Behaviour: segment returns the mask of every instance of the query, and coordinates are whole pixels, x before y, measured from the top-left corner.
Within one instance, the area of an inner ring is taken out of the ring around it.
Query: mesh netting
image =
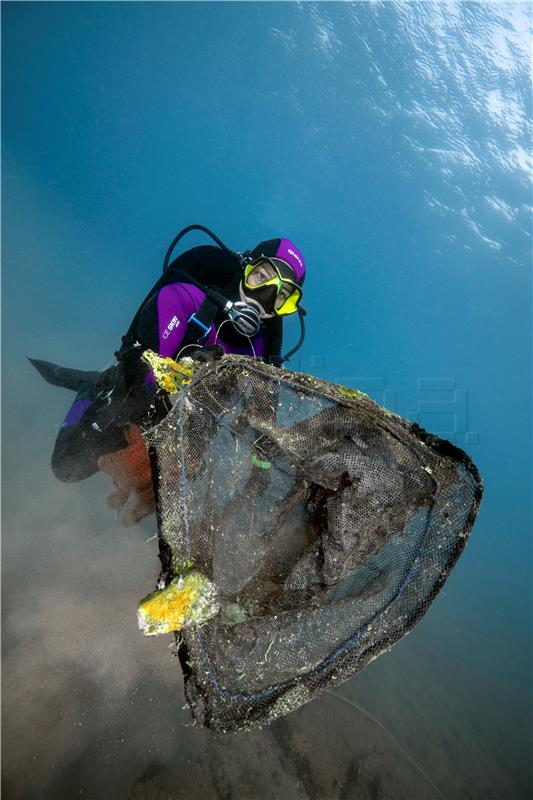
[[[243,730],[267,723],[350,677],[409,631],[426,612],[463,549],[478,510],[483,486],[476,468],[464,452],[377,405],[365,395],[304,375],[277,369],[247,358],[230,356],[199,370],[190,384],[181,391],[167,417],[147,434],[157,481],[157,504],[163,580],[168,582],[187,560],[214,582],[221,606],[219,614],[203,625],[188,628],[181,634],[179,654],[184,673],[187,698],[196,721],[221,731]]]

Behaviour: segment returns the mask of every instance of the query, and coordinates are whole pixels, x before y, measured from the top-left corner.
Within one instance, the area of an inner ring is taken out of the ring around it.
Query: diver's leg
[[[52,469],[56,478],[64,482],[75,482],[80,481],[92,475],[98,471],[98,457],[113,452],[125,446],[125,440],[122,431],[116,430],[112,432],[108,429],[105,434],[83,424],[73,426],[62,427],[57,437],[51,461]]]
[[[97,460],[101,455],[115,451],[125,446],[125,439],[120,426],[111,424],[105,417],[97,402],[93,403],[94,386],[85,386],[78,394],[61,427],[56,440],[51,462],[54,475],[63,482],[76,482],[85,479],[98,471]]]

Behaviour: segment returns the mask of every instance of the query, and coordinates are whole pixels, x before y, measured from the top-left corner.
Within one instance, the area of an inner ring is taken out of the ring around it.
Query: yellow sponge
[[[138,624],[141,631],[146,635],[158,635],[180,630],[184,627],[202,624],[217,614],[220,607],[217,599],[215,586],[206,576],[197,571],[191,571],[175,578],[163,589],[152,592],[140,601],[138,609]]]
[[[142,353],[143,360],[149,364],[152,369],[154,376],[159,388],[163,389],[170,394],[174,394],[179,391],[181,387],[190,383],[194,372],[192,359],[182,359],[180,364],[168,357],[162,357],[153,351],[148,349]]]

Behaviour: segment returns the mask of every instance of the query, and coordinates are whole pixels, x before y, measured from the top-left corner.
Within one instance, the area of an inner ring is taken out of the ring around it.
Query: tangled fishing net
[[[383,408],[364,394],[304,375],[275,368],[245,357],[229,356],[189,372],[164,420],[145,434],[150,450],[155,484],[162,572],[158,591],[141,603],[140,622],[146,633],[183,629],[177,636],[187,698],[196,722],[224,732],[254,728],[289,712],[350,677],[406,634],[426,613],[462,551],[478,511],[483,487],[477,469],[464,452]],[[182,599],[176,613],[176,594]]]

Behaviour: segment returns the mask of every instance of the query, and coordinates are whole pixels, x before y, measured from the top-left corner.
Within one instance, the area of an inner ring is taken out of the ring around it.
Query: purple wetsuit
[[[175,358],[179,353],[180,347],[184,339],[188,321],[192,315],[198,311],[206,294],[193,284],[181,283],[173,283],[162,288],[155,299],[157,311],[157,328],[159,338],[157,348],[160,355]],[[241,346],[228,343],[224,338],[224,328],[232,323],[226,322],[219,327],[219,336],[214,324],[201,342],[202,345],[220,345],[226,353],[233,353],[261,357],[264,352],[264,345],[263,336],[261,331],[252,339]],[[151,311],[147,309],[147,317]],[[187,354],[186,349],[182,355]]]

